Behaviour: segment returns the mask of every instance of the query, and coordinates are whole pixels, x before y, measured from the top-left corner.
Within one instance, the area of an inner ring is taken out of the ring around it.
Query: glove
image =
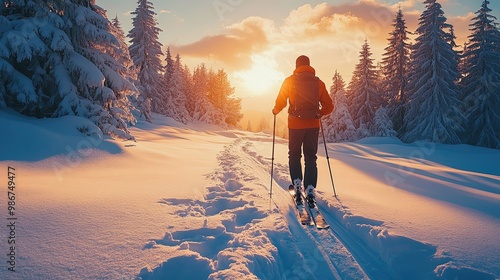
[[[272,114],[275,115],[276,115],[280,112],[276,112],[274,108],[272,110]]]

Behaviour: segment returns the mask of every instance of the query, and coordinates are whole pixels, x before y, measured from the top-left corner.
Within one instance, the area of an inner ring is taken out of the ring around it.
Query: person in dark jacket
[[[284,109],[289,101],[288,117],[289,139],[289,166],[290,176],[297,193],[296,199],[298,204],[302,205],[301,191],[303,185],[307,202],[312,209],[315,205],[315,191],[318,173],[316,164],[320,123],[320,118],[331,113],[334,107],[332,100],[329,95],[324,82],[315,76],[315,69],[311,67],[309,57],[302,55],[296,59],[296,67],[292,75],[285,79],[278,94],[272,113],[276,115]],[[301,162],[302,150],[304,155],[305,170],[303,175]]]

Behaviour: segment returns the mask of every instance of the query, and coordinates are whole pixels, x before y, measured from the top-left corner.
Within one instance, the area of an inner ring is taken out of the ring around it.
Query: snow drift
[[[115,140],[104,137],[96,126],[83,118],[36,119],[24,117],[11,111],[1,111],[0,126],[5,136],[0,145],[1,168],[14,167],[16,171],[16,202],[18,215],[16,272],[2,272],[8,279],[47,278],[54,279],[136,278],[149,279],[493,279],[500,277],[498,233],[500,229],[500,173],[497,167],[500,151],[463,145],[448,145],[425,143],[404,144],[391,138],[368,138],[354,143],[328,144],[338,198],[334,198],[323,150],[319,152],[319,205],[332,229],[320,231],[299,224],[288,193],[287,140],[277,139],[272,201],[269,196],[272,136],[220,129],[200,124],[187,126],[157,115],[153,123],[140,122],[131,131],[138,142]],[[6,236],[6,228],[2,228],[0,234]],[[2,254],[2,263],[6,263],[6,254]],[[5,242],[0,250],[8,250]]]

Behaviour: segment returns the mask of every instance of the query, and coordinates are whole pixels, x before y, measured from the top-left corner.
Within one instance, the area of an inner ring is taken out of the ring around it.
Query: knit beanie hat
[[[296,67],[302,66],[305,65],[310,66],[310,61],[308,57],[304,55],[299,56],[296,60]]]

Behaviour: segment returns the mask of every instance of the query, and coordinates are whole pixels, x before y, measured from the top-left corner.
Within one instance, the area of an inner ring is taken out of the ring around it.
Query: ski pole
[[[334,193],[334,196],[337,197],[335,188],[334,183],[334,181],[330,164],[329,159],[329,157],[326,142],[323,127],[321,119],[320,120],[320,124],[323,141],[325,149],[325,152],[327,160],[331,180]]]
[[[273,139],[272,150],[271,167],[271,171],[270,178],[271,176],[270,189],[270,199],[272,199],[272,193],[273,175],[274,157],[275,142],[275,138],[276,120],[276,115],[274,115],[273,133]]]

